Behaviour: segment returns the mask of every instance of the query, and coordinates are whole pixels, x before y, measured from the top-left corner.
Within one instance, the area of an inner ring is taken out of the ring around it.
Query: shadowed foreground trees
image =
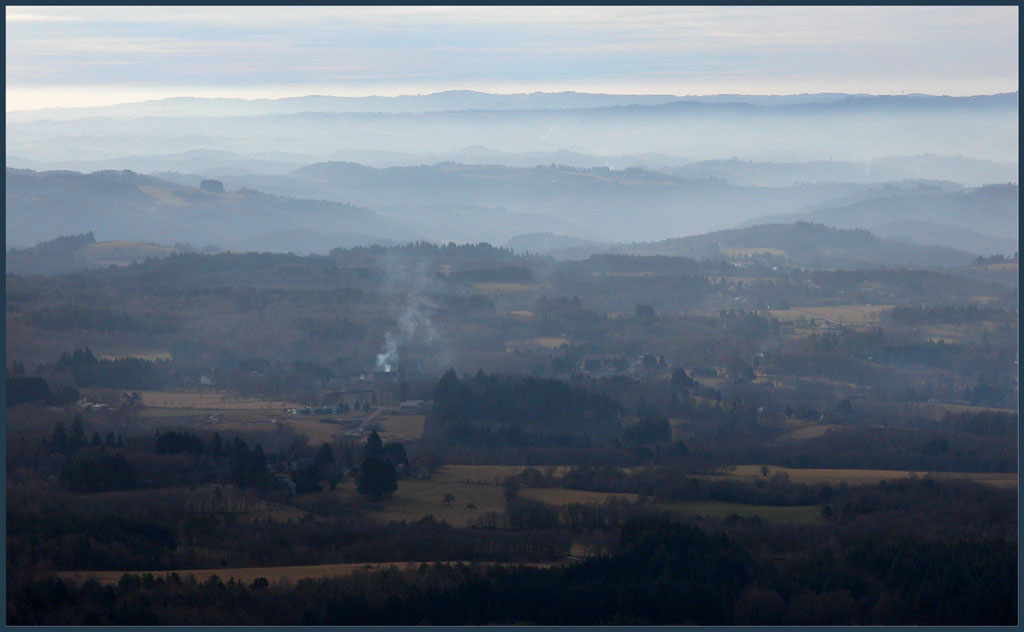
[[[116,586],[104,587],[94,581],[76,585],[52,578],[23,584],[9,591],[8,624],[124,624],[144,622],[165,624],[380,625],[444,625],[525,623],[550,625],[651,624],[839,624],[1013,625],[1016,621],[1016,544],[985,539],[950,543],[868,538],[840,550],[823,538],[808,538],[801,554],[779,563],[760,560],[736,537],[662,519],[633,520],[623,525],[617,552],[566,567],[551,568],[426,564],[407,570],[389,569],[328,579],[300,579],[293,584],[243,583],[212,578],[200,583],[190,578],[126,575]]]
[[[394,493],[397,489],[397,475],[396,466],[387,455],[377,432],[373,431],[368,438],[364,451],[364,460],[361,466],[357,482],[357,491],[361,494],[369,496],[372,500],[377,501]]]

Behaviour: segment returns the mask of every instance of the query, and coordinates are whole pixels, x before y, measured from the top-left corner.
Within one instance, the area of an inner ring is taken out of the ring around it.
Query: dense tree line
[[[472,442],[504,445],[528,442],[530,438],[544,435],[546,443],[571,444],[581,440],[574,435],[605,434],[617,428],[623,411],[621,405],[610,397],[572,386],[558,380],[519,376],[489,375],[479,372],[472,378],[460,378],[450,369],[439,380],[434,390],[433,407],[427,421],[425,435],[443,441],[459,441],[466,437]]]
[[[615,553],[559,569],[427,565],[406,572],[393,570],[272,586],[259,578],[249,585],[213,578],[202,583],[176,577],[126,576],[115,586],[105,588],[94,582],[76,585],[53,579],[24,583],[8,593],[8,619],[12,624],[239,623],[290,625],[445,625],[525,623],[547,625],[668,624],[834,624],[1013,625],[1016,621],[1016,553],[1013,544],[986,539],[953,543],[864,538],[838,550],[819,538],[804,541],[805,554],[766,564],[744,546],[742,538],[663,520],[646,518],[623,526]]]
[[[942,305],[898,306],[887,312],[887,317],[892,323],[904,325],[941,324],[961,325],[968,323],[990,322],[997,323],[1016,323],[1018,319],[1018,314],[1012,310],[973,304],[965,305]]]
[[[39,366],[39,373],[45,375],[70,375],[78,387],[122,388],[131,389],[157,389],[171,382],[170,361],[160,360],[151,361],[132,357],[112,359],[97,359],[89,348],[79,348],[70,353],[64,352],[56,362]]]

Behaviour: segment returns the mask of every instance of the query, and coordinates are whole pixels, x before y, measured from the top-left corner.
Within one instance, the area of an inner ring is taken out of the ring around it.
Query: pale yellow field
[[[733,503],[718,501],[696,501],[694,502],[668,503],[658,503],[657,507],[676,512],[683,515],[691,516],[698,515],[704,518],[723,519],[731,515],[737,515],[744,518],[755,517],[774,522],[794,524],[812,524],[821,520],[821,505],[795,506],[774,506]]]
[[[499,485],[435,480],[413,480],[399,480],[397,491],[390,497],[384,499],[370,508],[368,516],[382,523],[393,521],[415,522],[429,515],[458,527],[467,527],[474,523],[479,515],[488,512],[501,512],[505,510],[504,489]],[[334,493],[345,499],[354,499],[358,497],[353,480],[345,478]],[[449,503],[444,502],[445,494],[451,494],[455,499]],[[475,509],[466,506],[471,503],[475,505]]]
[[[823,319],[830,322],[845,324],[872,324],[881,322],[882,314],[893,307],[890,305],[846,305],[842,306],[796,307],[787,310],[769,310],[770,315],[781,321],[792,321],[802,319]]]
[[[432,480],[439,481],[447,481],[468,482],[497,485],[503,484],[504,480],[525,470],[528,466],[510,465],[447,465],[440,468],[434,475]],[[556,474],[567,471],[571,466],[554,466],[550,470]],[[548,467],[537,467],[542,472],[546,472]]]
[[[1005,263],[1000,263],[981,266],[980,269],[990,270],[1009,271],[1013,271],[1015,272],[1018,268],[1018,263],[1010,262]]]
[[[314,579],[345,576],[358,572],[394,568],[405,571],[418,568],[422,564],[434,565],[434,562],[379,562],[377,563],[359,563],[266,567],[200,569],[196,570],[152,571],[129,571],[128,574],[141,576],[150,573],[155,577],[165,576],[176,573],[183,579],[191,575],[201,584],[214,575],[225,582],[233,579],[237,582],[248,584],[261,577],[272,583],[285,579],[294,581],[309,578]],[[52,575],[68,581],[81,582],[93,579],[104,585],[116,584],[126,571],[59,571]],[[530,563],[526,565],[542,568],[553,566],[555,563]],[[471,562],[445,561],[440,564],[475,564]],[[476,563],[483,566],[498,564],[491,562]]]
[[[540,337],[533,339],[533,343],[542,347],[551,349],[559,347],[565,344],[569,344],[570,340],[565,337]]]
[[[408,479],[399,481],[397,490],[392,496],[368,507],[369,515],[380,522],[403,521],[411,522],[430,516],[456,526],[463,527],[474,525],[481,514],[489,512],[504,512],[505,506],[503,480],[523,470],[525,466],[444,466],[429,480]],[[525,487],[518,490],[520,495],[556,505],[566,505],[573,502],[602,503],[611,495],[636,500],[635,494],[612,494],[562,489],[534,489]],[[353,500],[358,497],[353,479],[344,479],[334,492],[322,492]],[[450,493],[455,499],[448,503],[443,500]],[[556,474],[564,468],[555,468]]]
[[[101,350],[96,352],[97,358],[108,360],[115,360],[125,358],[137,358],[149,361],[166,360],[171,360],[172,356],[170,352],[166,351],[146,350],[130,350],[117,349],[113,350]]]
[[[779,467],[768,465],[768,477],[780,472],[787,473],[791,482],[809,484],[820,483],[837,484],[843,482],[850,484],[874,484],[884,480],[890,481],[915,476],[921,479],[927,475],[939,480],[967,479],[1002,488],[1015,488],[1017,484],[1017,473],[931,473],[919,471],[837,469],[796,469]],[[754,479],[763,478],[760,465],[739,465],[730,475],[715,475],[711,478],[731,478]]]
[[[284,401],[265,400],[257,398],[237,395],[222,391],[186,392],[152,391],[138,391],[142,398],[142,404],[148,407],[159,408],[195,408],[225,410],[271,410],[282,411],[287,408],[301,408],[300,404]]]
[[[152,197],[169,206],[186,206],[188,203],[175,195],[171,190],[161,187],[149,185],[140,185],[138,188]]]
[[[395,415],[397,416],[382,417],[374,422],[380,429],[380,433],[385,440],[414,440],[420,438],[422,435],[425,423],[426,415]]]
[[[482,283],[474,283],[473,285],[476,290],[482,294],[492,295],[496,294],[515,293],[547,288],[545,284],[525,283],[499,283],[486,282]]]
[[[914,414],[940,420],[946,413],[974,413],[990,411],[1015,414],[1018,410],[963,404],[936,402],[912,402],[884,401],[877,403],[880,408],[891,406],[897,406]],[[872,409],[873,402],[866,400],[858,404]]]
[[[829,429],[836,428],[842,428],[842,426],[827,424],[812,424],[796,428],[778,437],[780,441],[799,441],[817,438],[823,436]]]
[[[721,247],[719,249],[722,254],[729,256],[740,256],[766,254],[774,256],[783,257],[787,256],[785,250],[770,248],[747,248]]]
[[[639,498],[637,494],[629,493],[612,493],[556,488],[521,488],[518,493],[524,497],[542,501],[546,503],[559,506],[568,505],[572,503],[595,504],[602,504],[612,497],[625,499],[635,503]]]

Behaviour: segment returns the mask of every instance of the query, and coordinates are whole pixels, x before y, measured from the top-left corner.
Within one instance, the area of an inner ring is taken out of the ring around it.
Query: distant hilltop
[[[9,122],[26,122],[34,120],[70,120],[93,117],[196,116],[259,116],[321,112],[342,113],[421,113],[445,111],[486,110],[576,109],[697,103],[713,105],[738,104],[776,107],[846,103],[847,106],[873,104],[978,104],[988,101],[1017,101],[1018,92],[958,97],[925,94],[877,95],[861,93],[813,93],[786,95],[753,95],[731,94],[695,95],[582,93],[573,91],[502,94],[463,90],[452,90],[420,95],[346,97],[323,95],[249,99],[182,96],[104,106],[10,111],[6,114]]]

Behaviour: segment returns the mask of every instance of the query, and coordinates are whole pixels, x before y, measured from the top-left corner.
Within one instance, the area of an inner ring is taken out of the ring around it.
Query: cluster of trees
[[[53,391],[47,381],[41,378],[33,377],[24,377],[22,368],[20,368],[21,375],[13,376],[9,373],[6,379],[6,408],[11,408],[21,403],[42,402],[53,405],[64,406],[76,402],[79,398],[78,390],[71,387],[65,386]],[[15,363],[15,370],[19,371],[19,363]]]
[[[524,425],[547,432],[598,432],[616,429],[623,411],[621,405],[611,397],[567,384],[563,381],[525,376],[487,375],[481,371],[471,378],[460,378],[450,368],[439,380],[434,390],[433,407],[427,422],[428,429],[433,430],[451,424],[483,424]]]
[[[73,303],[62,303],[54,306],[44,306],[32,312],[29,316],[30,322],[39,327],[50,330],[65,331],[91,330],[96,331],[131,332],[141,331],[158,332],[173,331],[174,327],[169,321],[150,315],[141,320],[130,315],[126,311]]]
[[[408,571],[391,570],[278,585],[259,578],[249,584],[211,578],[201,584],[190,578],[126,575],[116,586],[104,588],[97,583],[69,584],[53,578],[23,583],[8,592],[9,624],[152,624],[237,623],[289,625],[447,625],[527,623],[545,625],[731,624],[820,625],[906,624],[945,625],[1013,625],[1016,621],[1016,552],[1013,543],[976,539],[957,543],[864,537],[845,542],[841,549],[821,536],[800,538],[802,555],[785,554],[780,562],[762,558],[741,531],[709,531],[665,519],[646,519],[630,521],[622,527],[615,552],[566,567],[545,568],[425,564]]]
[[[71,353],[64,352],[56,362],[41,365],[37,371],[43,375],[70,375],[77,387],[121,388],[136,389],[157,389],[172,381],[170,362],[165,360],[157,360],[151,361],[139,358],[130,357],[111,359],[97,359],[91,350],[87,347],[76,349]]]
[[[944,324],[960,325],[970,323],[988,322],[1005,324],[1017,322],[1018,318],[1016,311],[1002,308],[973,304],[964,305],[938,305],[896,306],[886,313],[887,319],[893,323],[903,325]]]

